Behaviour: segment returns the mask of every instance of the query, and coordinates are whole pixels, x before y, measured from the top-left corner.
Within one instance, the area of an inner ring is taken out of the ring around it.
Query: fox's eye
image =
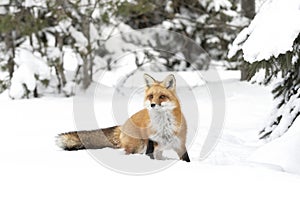
[[[164,95],[160,95],[159,99],[165,99],[167,97]]]
[[[149,96],[149,99],[153,99],[153,95],[151,93]]]

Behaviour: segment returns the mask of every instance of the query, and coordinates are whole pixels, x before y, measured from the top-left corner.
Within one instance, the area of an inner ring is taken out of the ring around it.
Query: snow
[[[283,105],[282,105],[278,108],[279,103],[285,98],[281,97],[276,98],[274,102],[275,102],[273,110],[271,112],[270,118],[266,123],[267,126],[264,130],[264,134],[271,132],[272,132],[268,139],[271,140],[275,139],[283,135],[289,128],[294,119],[296,118],[298,113],[300,110],[300,100],[298,99],[300,94],[300,89],[298,89],[295,93],[295,94],[290,96],[288,101]],[[281,120],[279,124],[273,125],[275,124],[271,124],[278,118],[275,117],[278,117],[281,116]],[[279,81],[275,86],[281,85],[283,84]]]
[[[58,47],[48,47],[47,50],[47,56],[53,60],[59,59],[61,57],[61,53]]]
[[[72,23],[70,19],[66,19],[59,21],[59,22],[57,27],[54,27],[58,30],[56,31],[59,31],[67,32],[67,30],[71,25]]]
[[[266,145],[258,141],[257,133],[268,116],[272,100],[272,96],[268,88],[239,81],[237,75],[229,71],[219,71],[224,87],[226,99],[226,118],[223,130],[223,134],[216,147],[207,159],[200,161],[199,156],[203,143],[204,135],[209,128],[212,113],[210,95],[205,83],[193,89],[199,112],[199,124],[198,135],[194,141],[190,141],[192,145],[189,150],[192,163],[178,162],[163,170],[154,174],[142,176],[129,176],[113,171],[95,160],[93,152],[108,158],[114,162],[123,162],[124,166],[147,165],[163,165],[166,161],[150,160],[146,155],[124,155],[122,151],[109,149],[69,152],[60,150],[54,143],[56,134],[77,129],[74,119],[74,99],[47,96],[39,99],[9,100],[6,93],[0,96],[1,114],[0,118],[1,126],[1,139],[3,143],[0,148],[1,171],[0,175],[2,188],[1,201],[18,201],[22,200],[39,201],[90,201],[109,200],[120,201],[128,198],[132,201],[154,201],[149,192],[153,192],[154,197],[164,200],[176,201],[180,200],[231,201],[298,201],[300,181],[300,177],[286,172],[299,173],[299,119],[293,126],[286,135]],[[95,112],[99,127],[110,126],[115,124],[112,114],[112,99],[115,90],[110,87],[98,85],[101,95],[95,97]],[[189,131],[194,130],[198,126],[187,107],[195,107],[190,96],[184,96],[188,90],[179,85],[178,91],[189,126]],[[131,113],[142,108],[143,95],[141,91],[128,103]],[[188,80],[197,79],[184,74],[180,74],[183,79]],[[154,75],[160,79],[164,77],[165,73]],[[95,92],[91,89],[82,96]],[[211,81],[212,84],[219,81]]]
[[[208,11],[213,10],[213,8],[216,12],[220,11],[221,7],[222,8],[230,9],[232,7],[232,3],[230,1],[226,0],[211,0],[213,1],[208,1],[209,2],[208,7]],[[206,2],[207,4],[207,0]]]
[[[233,43],[228,54],[229,58],[233,57],[237,51],[242,49],[244,59],[249,62],[252,63],[256,61],[267,60],[274,56],[275,58],[282,54],[292,50],[293,43],[300,31],[300,21],[296,19],[300,19],[300,0],[291,0],[287,4],[285,0],[267,0],[262,6],[257,14],[248,27],[242,30]]]
[[[10,95],[12,98],[16,98],[19,99],[23,97],[26,91],[25,90],[23,85],[25,84],[27,89],[30,91],[32,91],[35,89],[36,85],[36,80],[34,76],[34,72],[32,72],[30,68],[29,68],[25,65],[20,65],[18,69],[14,72],[13,77],[11,81]]]
[[[285,135],[270,142],[263,146],[253,153],[249,160],[250,160],[256,163],[261,163],[261,165],[271,165],[276,166],[282,170],[288,172],[293,173],[300,174],[300,134],[299,132],[300,118],[297,118],[291,128],[287,131]]]
[[[82,32],[81,32],[77,30],[72,26],[70,26],[69,29],[71,35],[75,40],[76,41],[75,46],[79,48],[79,50],[85,52],[87,51],[86,48],[88,44],[88,40],[87,39]]]
[[[165,11],[169,13],[173,13],[174,11],[174,10],[172,6],[172,1],[167,1],[165,9]]]
[[[10,93],[10,97],[18,99],[25,95],[25,90],[23,85],[27,86],[26,87],[29,91],[33,91],[35,89],[36,85],[36,77],[37,75],[39,80],[49,79],[50,77],[50,69],[44,60],[40,57],[36,56],[30,51],[24,48],[17,48],[15,62],[18,66],[18,69],[15,70],[11,81]]]
[[[34,6],[39,7],[46,7],[46,1],[44,0],[25,0],[23,3],[24,6],[27,7],[36,7]]]
[[[213,76],[217,71],[222,79],[226,79],[234,77],[235,78],[239,77],[240,72],[234,71],[226,71],[220,67],[215,70],[212,66],[210,69],[204,72],[202,71],[182,71],[175,73],[185,81],[175,84],[180,87],[183,87],[187,85],[190,87],[202,86],[206,82],[216,82],[218,81],[217,77]],[[136,66],[133,60],[128,60],[129,57],[127,56],[125,61],[120,61],[118,66],[122,66],[121,67],[111,71],[102,70],[104,71],[98,71],[98,75],[96,75],[94,81],[106,86],[113,87],[117,86],[125,77],[125,75],[130,75],[131,72],[135,71],[135,78],[143,78],[144,72],[136,70]],[[139,87],[139,86],[143,85],[143,80],[139,80],[137,83],[137,80],[131,77],[129,77],[124,85],[129,88]],[[150,74],[154,76],[159,76],[161,73],[154,72]],[[165,75],[174,73],[175,72],[169,72],[165,71],[164,73]]]
[[[89,31],[90,35],[90,38],[92,46],[93,49],[97,49],[98,48],[98,44],[97,43],[100,38],[98,31],[94,24],[90,23],[90,33]]]
[[[64,89],[62,89],[65,95],[67,96],[71,96],[75,94],[75,88],[76,84],[73,82],[67,82],[63,88]]]
[[[10,0],[1,0],[0,5],[8,5],[10,2]]]
[[[82,61],[78,61],[77,58],[76,53],[69,47],[65,47],[63,51],[64,51],[63,58],[63,67],[65,70],[74,71],[76,70],[79,64],[78,63]]]
[[[7,14],[7,10],[3,7],[0,7],[0,14],[3,15]],[[1,6],[1,2],[0,4]]]
[[[2,81],[7,79],[8,77],[9,79],[9,73],[8,72],[0,71],[0,80]]]
[[[257,13],[263,4],[266,0],[255,0],[256,13]]]

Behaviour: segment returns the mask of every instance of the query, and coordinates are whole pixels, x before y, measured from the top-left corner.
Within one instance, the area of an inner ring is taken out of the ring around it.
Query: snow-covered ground
[[[289,168],[297,168],[297,158],[291,158],[295,163],[285,167],[289,151],[276,158],[274,149],[278,148],[287,151],[291,150],[282,146],[282,142],[296,141],[300,128],[295,124],[288,136],[294,136],[292,140],[284,136],[285,140],[265,145],[257,140],[257,134],[268,117],[272,104],[272,97],[268,88],[261,86],[238,81],[237,72],[222,72],[221,74],[225,93],[226,118],[224,123],[223,134],[209,157],[203,161],[199,160],[203,138],[201,134],[208,130],[210,119],[212,113],[210,95],[205,85],[195,88],[200,124],[199,132],[189,151],[192,163],[178,162],[163,171],[148,175],[136,176],[121,174],[111,170],[100,164],[86,151],[77,151],[71,152],[63,151],[56,146],[54,141],[56,134],[78,129],[74,121],[73,98],[67,98],[48,96],[38,99],[10,100],[5,93],[0,96],[1,116],[0,115],[1,135],[0,160],[1,164],[0,181],[1,188],[0,201],[127,201],[230,201],[299,201],[300,176],[286,172],[299,173],[299,170],[293,170]],[[105,126],[114,125],[114,120],[111,114],[111,97],[114,90],[110,87],[106,87],[101,98],[96,98],[95,114],[99,125]],[[163,161],[152,161],[147,156],[135,155],[124,156],[120,150],[104,149],[97,152],[102,155],[110,154],[116,161],[128,162],[136,164],[159,164]],[[180,96],[183,90],[179,86],[178,93],[182,103],[189,103],[189,97]],[[137,103],[141,98],[133,103],[134,107],[129,110],[131,114],[143,105]],[[188,122],[192,122],[193,117],[187,117]],[[190,131],[196,127],[194,122],[191,126]],[[295,152],[299,150],[292,148]]]

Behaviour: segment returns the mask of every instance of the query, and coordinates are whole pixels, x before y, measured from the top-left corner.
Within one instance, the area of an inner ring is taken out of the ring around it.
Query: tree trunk
[[[14,71],[14,67],[15,49],[14,39],[12,31],[9,32],[5,34],[5,39],[6,51],[9,56],[8,62],[7,65],[8,70],[10,79],[12,79]]]
[[[60,58],[59,59],[58,64],[58,68],[61,79],[63,86],[65,86],[65,85],[67,81],[66,82],[66,77],[64,73],[63,62],[63,57],[64,55],[62,54]],[[63,38],[62,37],[58,32],[57,35],[57,43],[59,44],[57,44],[61,53],[63,53]]]
[[[245,81],[249,79],[249,75],[248,68],[244,66],[245,67],[240,68],[241,74],[241,79],[239,80],[244,81]]]
[[[83,89],[87,89],[89,86],[91,82],[89,74],[89,71],[88,66],[90,66],[86,63],[88,63],[88,59],[86,55],[82,58],[83,60],[83,64],[82,66],[83,70],[82,68],[83,74],[83,82],[82,80],[83,84]]]
[[[82,53],[83,64],[82,68],[83,74],[83,88],[86,89],[88,88],[92,81],[92,62],[91,51],[90,32],[90,20],[88,16],[84,15],[82,17],[82,27],[84,36],[87,38],[88,42],[88,44],[86,48],[86,52]]]
[[[67,81],[66,78],[64,71],[63,64],[63,55],[61,55],[59,59],[54,63],[56,63],[55,66],[56,74],[58,81],[58,85],[57,87],[60,94],[62,87],[64,87]],[[63,39],[59,32],[56,32],[55,35],[55,46],[59,48],[60,52],[63,53]]]
[[[253,19],[256,13],[255,12],[255,0],[241,0],[241,6],[243,15],[248,18]]]
[[[253,19],[256,13],[255,10],[255,0],[241,0],[241,4],[242,12],[244,16],[250,19]],[[247,67],[243,66],[245,67],[240,68],[241,74],[241,81],[243,81],[247,80],[249,75]]]

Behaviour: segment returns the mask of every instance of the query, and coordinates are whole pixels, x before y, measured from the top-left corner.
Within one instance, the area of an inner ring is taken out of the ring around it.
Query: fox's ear
[[[164,78],[163,84],[166,88],[171,90],[175,90],[176,86],[176,82],[175,77],[173,74],[168,75],[165,79]]]
[[[150,87],[157,81],[149,75],[148,74],[144,74],[145,83],[147,87]]]

